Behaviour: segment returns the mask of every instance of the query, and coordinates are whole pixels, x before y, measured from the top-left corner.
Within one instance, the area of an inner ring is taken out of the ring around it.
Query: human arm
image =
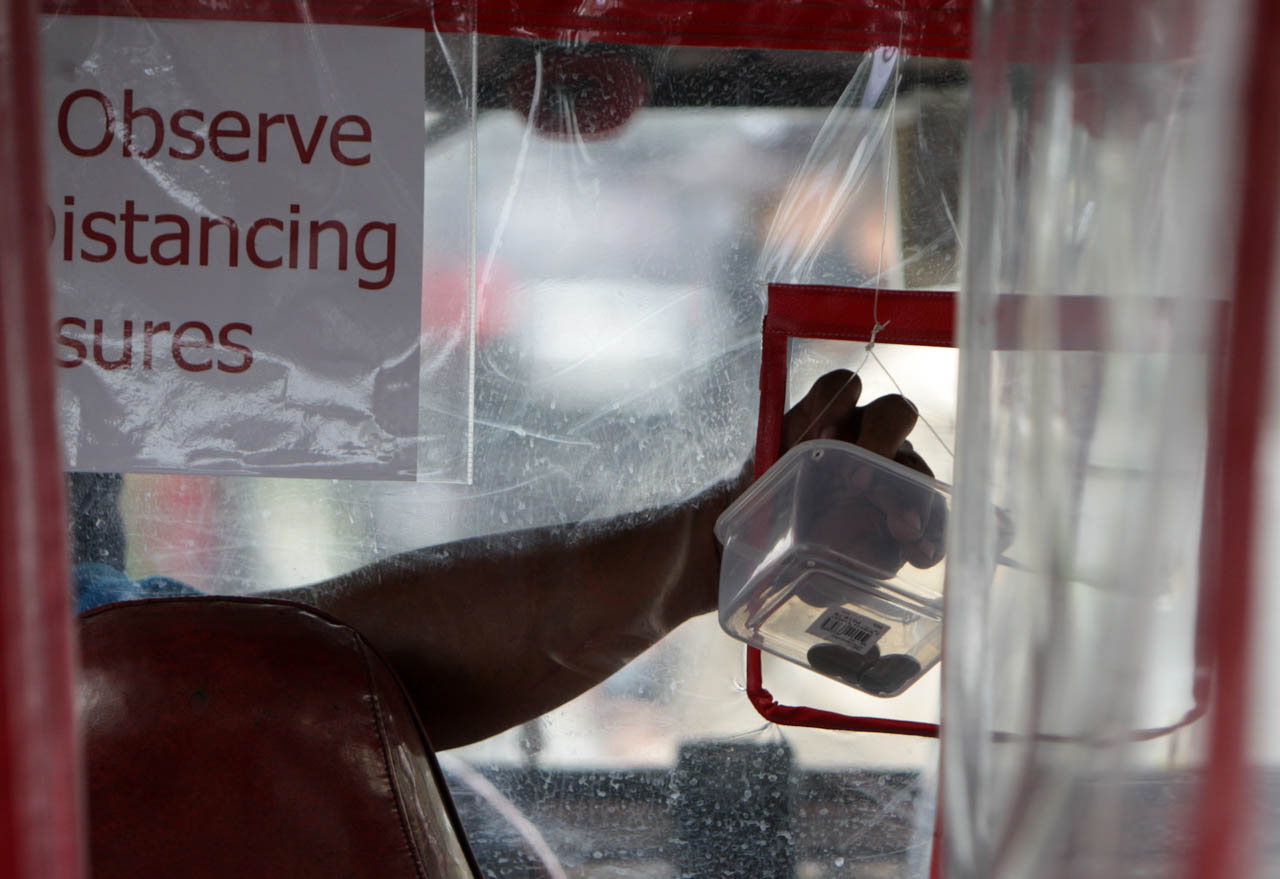
[[[750,482],[749,468],[736,480],[710,488],[684,504],[601,522],[568,525],[465,540],[397,555],[326,582],[275,594],[316,606],[355,626],[385,655],[402,678],[437,748],[449,748],[475,741],[542,714],[595,685],[688,618],[716,608],[719,550],[712,528],[718,516]],[[916,419],[915,410],[902,397],[886,397],[859,408],[860,381],[845,370],[825,375],[783,419],[784,449],[804,439],[823,437],[855,441],[877,453],[897,456]],[[889,528],[904,545],[915,545],[926,531],[930,510],[895,510],[889,516]]]

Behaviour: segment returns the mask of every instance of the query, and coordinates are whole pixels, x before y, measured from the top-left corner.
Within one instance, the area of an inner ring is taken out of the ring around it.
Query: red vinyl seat
[[[424,731],[393,672],[357,631],[311,608],[287,602],[246,598],[198,597],[113,604],[86,613],[80,620],[81,675],[78,697],[87,764],[90,859],[93,879],[340,877],[479,877]]]

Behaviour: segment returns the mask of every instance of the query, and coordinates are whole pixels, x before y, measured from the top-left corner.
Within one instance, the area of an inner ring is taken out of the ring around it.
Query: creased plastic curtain
[[[1231,291],[1234,129],[1242,4],[1152,0],[1105,5],[1011,0],[986,5],[975,24],[972,124],[969,143],[956,488],[946,612],[943,779],[949,877],[1178,875],[1194,828],[1197,787],[1188,771],[1200,762],[1206,657],[1197,648],[1201,529],[1216,515],[1204,487],[1214,474],[1207,444],[1222,321]],[[1013,524],[1013,542],[996,537],[1002,517]]]
[[[796,168],[773,216],[757,268],[757,277],[767,283],[816,284],[899,288],[954,284],[957,237],[954,183],[963,128],[965,62],[911,57],[894,45],[868,52],[816,135],[803,162]]]

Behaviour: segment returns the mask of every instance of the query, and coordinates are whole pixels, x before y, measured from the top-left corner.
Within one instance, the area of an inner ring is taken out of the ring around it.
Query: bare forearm
[[[683,505],[612,520],[478,538],[398,555],[331,581],[277,595],[311,604],[358,628],[390,661],[405,682],[436,747],[448,748],[484,738],[552,709],[593,686],[691,616],[714,609],[719,559],[712,526],[739,486],[726,482]]]

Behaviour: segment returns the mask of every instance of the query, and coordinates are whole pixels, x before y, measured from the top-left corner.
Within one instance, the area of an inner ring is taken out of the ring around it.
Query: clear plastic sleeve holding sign
[[[423,151],[442,129],[466,128],[472,115],[470,38],[409,27],[366,26],[396,23],[353,9],[347,22],[321,6],[254,21],[256,14],[216,16],[177,0],[151,13],[101,14],[74,6],[42,21],[50,267],[56,284],[55,333],[65,458],[73,470],[443,481],[467,481],[470,461],[473,321],[469,270],[473,161],[470,148]]]
[[[795,446],[721,516],[715,530],[724,547],[720,579],[720,623],[728,633],[749,644],[788,659],[873,696],[898,696],[938,662],[941,649],[947,487],[896,463],[846,443],[814,439]],[[912,546],[906,548],[895,535],[909,512],[923,525]]]

